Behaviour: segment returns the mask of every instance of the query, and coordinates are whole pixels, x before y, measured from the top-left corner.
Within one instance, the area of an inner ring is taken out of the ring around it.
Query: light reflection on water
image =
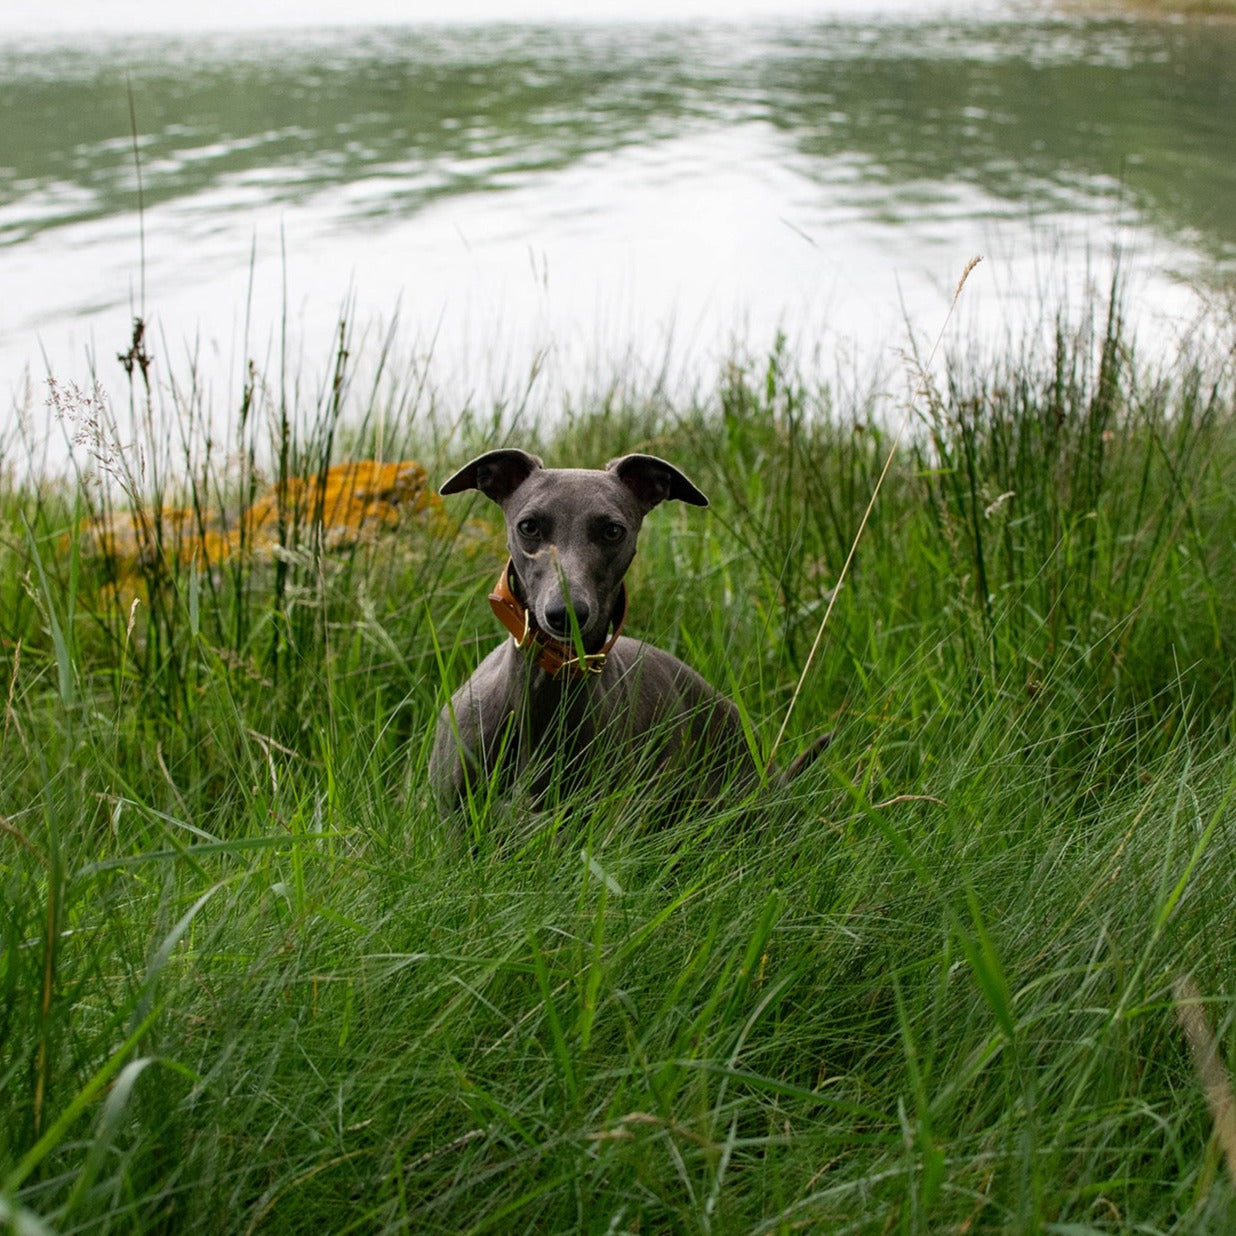
[[[127,82],[132,81],[145,208],[145,311],[171,357],[200,346],[202,372],[219,389],[235,387],[247,356],[269,357],[287,320],[310,358],[327,355],[339,307],[349,298],[361,323],[399,311],[408,354],[434,352],[436,380],[448,398],[484,403],[520,384],[535,356],[550,356],[537,390],[545,404],[620,364],[656,369],[673,339],[687,380],[709,376],[736,337],[760,349],[780,325],[803,344],[868,353],[875,365],[906,340],[901,318],[926,333],[938,326],[959,271],[975,252],[995,259],[967,292],[967,330],[1016,334],[1049,294],[1076,295],[1119,247],[1132,282],[1163,321],[1191,312],[1190,282],[1231,280],[1236,262],[1236,29],[1036,18],[975,21],[902,19],[777,26],[470,27],[119,38],[83,50],[31,40],[0,43],[0,272],[0,384],[19,392],[24,371],[84,377],[90,345],[107,377],[143,294]]]

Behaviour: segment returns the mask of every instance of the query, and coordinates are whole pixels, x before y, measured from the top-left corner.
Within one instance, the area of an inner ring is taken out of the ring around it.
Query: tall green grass
[[[482,507],[462,504],[456,533],[413,522],[393,539],[330,554],[315,510],[286,510],[277,558],[206,566],[180,553],[164,507],[241,510],[265,480],[315,474],[342,456],[416,457],[437,477],[495,440],[496,412],[447,413],[395,384],[355,389],[346,327],[317,395],[269,384],[251,368],[224,448],[209,445],[201,390],[137,365],[124,427],[89,394],[101,476],[6,479],[0,557],[0,1223],[15,1231],[1227,1231],[1236,1199],[1177,1017],[1173,983],[1192,973],[1222,1057],[1236,1062],[1236,765],[1232,763],[1236,559],[1236,406],[1231,369],[1212,356],[1139,366],[1116,297],[1094,322],[1061,322],[1054,339],[988,359],[956,358],[913,404],[914,427],[895,460],[790,726],[786,755],[826,728],[836,735],[827,755],[794,786],[659,822],[656,786],[582,796],[530,818],[479,803],[468,822],[441,825],[425,788],[427,744],[443,698],[499,637],[482,598],[501,561],[501,534]],[[903,410],[895,400],[822,387],[779,340],[766,358],[737,358],[691,407],[627,397],[525,423],[518,443],[563,466],[642,449],[674,459],[712,498],[709,513],[662,509],[649,518],[631,579],[634,629],[682,656],[738,701],[758,743],[771,744]],[[80,533],[84,521],[138,506],[142,578],[119,595]],[[137,435],[144,463],[107,443]]]

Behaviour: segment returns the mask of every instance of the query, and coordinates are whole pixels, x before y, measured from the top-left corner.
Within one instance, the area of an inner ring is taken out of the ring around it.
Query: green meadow
[[[880,378],[823,381],[785,339],[735,358],[690,400],[603,383],[561,409],[452,407],[398,373],[362,386],[347,339],[300,383],[250,370],[219,439],[204,433],[206,393],[132,349],[129,407],[59,386],[53,398],[84,443],[68,478],[14,466],[0,480],[0,1223],[11,1232],[1228,1232],[1236,1226],[1236,1121],[1227,1064],[1236,1062],[1236,394],[1231,351],[1206,347],[1143,363],[1115,293],[1110,304],[1047,323],[1037,337],[987,353],[960,343]],[[823,731],[833,744],[800,780],[659,818],[663,788],[634,781],[528,810],[478,798],[465,818],[441,822],[425,785],[428,748],[443,700],[501,635],[484,599],[503,560],[499,514],[480,498],[429,507],[372,536],[332,542],[321,502],[297,501],[289,484],[347,459],[416,459],[437,482],[473,454],[505,442],[538,451],[550,464],[595,466],[627,450],[670,458],[711,497],[706,512],[669,505],[648,516],[632,576],[630,630],[680,655],[739,703],[755,750],[785,762]],[[208,512],[242,513],[273,485],[280,499],[274,552],[197,553]],[[127,561],[102,554],[92,530],[110,526],[134,544]]]

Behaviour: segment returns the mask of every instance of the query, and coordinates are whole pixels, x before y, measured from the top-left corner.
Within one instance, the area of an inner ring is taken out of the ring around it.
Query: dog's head
[[[570,641],[572,609],[584,648],[591,653],[603,645],[623,578],[635,553],[637,535],[644,516],[663,500],[674,499],[705,507],[709,501],[679,469],[655,456],[632,454],[610,461],[604,470],[545,468],[539,458],[515,448],[491,451],[471,461],[441,486],[443,496],[475,488],[503,508],[514,572],[510,585],[539,628],[554,639]]]

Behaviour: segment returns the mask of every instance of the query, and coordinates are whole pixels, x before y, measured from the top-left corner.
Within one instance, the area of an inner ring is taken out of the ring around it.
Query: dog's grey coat
[[[752,779],[756,773],[735,706],[680,660],[655,646],[623,636],[615,642],[600,673],[550,675],[510,638],[488,655],[440,714],[430,764],[430,781],[444,813],[452,812],[469,793],[482,793],[495,775],[500,790],[520,781],[536,800],[559,774],[569,783],[594,769],[591,754],[599,751],[615,778],[673,766],[689,773],[693,792],[713,797],[735,773]],[[515,578],[510,582],[537,626],[551,637],[571,642],[571,608],[583,648],[591,654],[604,646],[622,581],[633,557],[641,520],[656,504],[670,498],[705,507],[708,500],[676,467],[649,455],[628,455],[611,462],[604,470],[546,469],[538,458],[518,450],[498,450],[476,458],[441,486],[444,495],[476,488],[503,508]]]

